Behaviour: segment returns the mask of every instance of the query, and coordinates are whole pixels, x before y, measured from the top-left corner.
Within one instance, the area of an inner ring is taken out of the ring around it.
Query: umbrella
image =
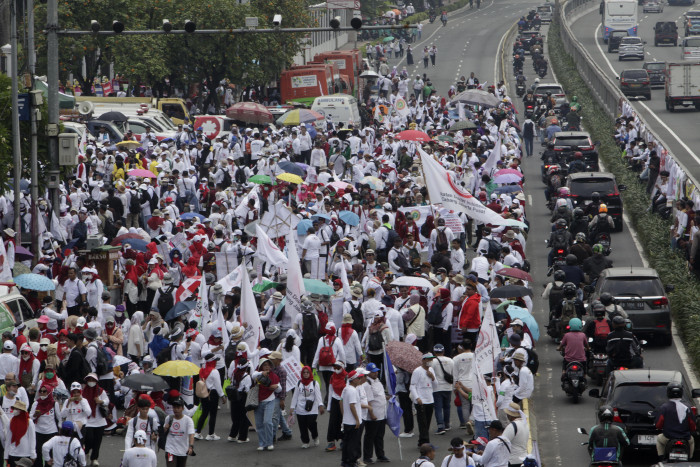
[[[397,140],[411,141],[424,142],[428,142],[432,139],[430,137],[427,133],[417,130],[405,130],[396,135]]]
[[[14,281],[20,288],[37,291],[50,291],[55,290],[55,283],[49,278],[39,274],[30,273],[28,274],[22,274],[14,278]]]
[[[536,341],[539,340],[540,335],[539,326],[537,322],[533,316],[529,313],[527,309],[517,306],[509,305],[506,311],[511,318],[511,320],[518,319],[522,320],[523,322],[528,328],[533,337]]]
[[[193,212],[187,212],[180,215],[180,219],[183,220],[193,219],[195,218],[199,220],[200,221],[205,221],[203,220],[207,218],[205,216],[199,213]]]
[[[297,225],[297,231],[298,235],[306,235],[307,230],[313,226],[311,220],[307,219],[302,219]]]
[[[380,75],[376,72],[372,70],[366,70],[358,77],[363,78],[378,78]]]
[[[529,287],[510,285],[500,287],[493,289],[489,295],[492,298],[504,298],[521,297],[527,295],[532,296],[532,291]]]
[[[401,276],[394,280],[390,285],[401,286],[413,286],[421,288],[432,288],[433,286],[431,282],[426,279],[422,277],[414,276]]]
[[[133,361],[129,358],[124,356],[118,355],[114,355],[113,358],[112,363],[113,367],[121,366],[122,365],[131,363]]]
[[[351,211],[340,211],[339,215],[339,219],[351,226],[355,226],[359,225],[359,220],[360,222],[359,216],[355,213]]]
[[[226,116],[232,119],[252,124],[262,125],[274,122],[274,118],[271,112],[263,105],[252,102],[239,102],[226,109]]]
[[[303,184],[303,179],[298,175],[291,173],[285,173],[278,175],[276,178],[287,182],[299,185]]]
[[[328,221],[331,221],[331,217],[327,214],[323,213],[316,213],[318,214],[314,214],[311,218],[313,222],[313,220],[317,220],[320,218],[322,218]]]
[[[327,185],[337,190],[344,190],[351,186],[349,183],[341,181],[335,181],[330,183]]]
[[[170,321],[176,319],[181,316],[189,313],[193,309],[197,306],[197,300],[189,300],[187,301],[180,301],[175,304],[167,313],[165,317],[165,321]],[[199,287],[199,283],[197,283],[197,288]]]
[[[329,285],[322,281],[314,279],[308,279],[304,278],[304,283],[305,289],[307,293],[314,293],[322,295],[330,296],[335,294],[335,290]]]
[[[184,280],[181,284],[176,291],[175,298],[177,302],[184,301],[191,296],[197,294],[200,287],[201,280],[202,276],[194,276]],[[170,314],[171,309],[167,314]]]
[[[437,137],[436,140],[441,141],[452,143],[454,142],[454,140],[451,136],[447,135],[441,135]]]
[[[307,129],[307,131],[312,139],[315,139],[317,135],[317,133],[316,129],[314,125],[310,123],[305,123],[304,125]]]
[[[520,279],[530,282],[533,280],[530,274],[518,268],[509,268],[507,267],[496,271],[496,274],[509,277]]]
[[[518,176],[513,174],[503,174],[501,175],[495,175],[493,181],[498,184],[506,184],[517,183],[521,181],[522,180],[522,176]]]
[[[121,384],[135,391],[163,391],[169,389],[168,383],[161,377],[156,375],[145,373],[137,373],[126,377]]]
[[[274,288],[278,285],[278,283],[267,280],[262,281],[264,282],[259,283],[252,287],[253,292],[257,293],[261,293],[267,290]]]
[[[158,177],[154,173],[149,170],[143,169],[133,169],[127,173],[129,176],[147,178],[156,178]]]
[[[362,184],[367,184],[373,189],[378,190],[380,191],[384,189],[384,182],[378,178],[376,177],[370,176],[366,176],[360,180],[361,185]]]
[[[199,374],[200,367],[190,361],[184,360],[171,360],[156,367],[152,374],[163,376],[176,377],[192,376]]]
[[[495,95],[485,91],[476,89],[471,89],[456,95],[452,98],[452,102],[460,102],[471,105],[477,105],[485,107],[497,107],[500,103],[499,99]]]
[[[272,182],[269,176],[267,175],[258,174],[253,176],[247,181],[258,184],[271,184]]]
[[[119,236],[114,239],[110,244],[110,245],[115,246],[121,245],[123,241],[129,239],[135,239],[144,240],[143,237],[137,234],[132,233],[128,233]]]
[[[422,353],[414,346],[405,342],[397,341],[391,341],[385,346],[393,365],[406,371],[412,372],[417,368],[421,366],[422,360]]]
[[[394,37],[392,36],[388,36],[383,39],[383,42],[390,42],[394,40]],[[392,13],[393,15],[393,12]]]
[[[501,169],[494,173],[494,176],[509,175],[514,175],[518,177],[519,178],[523,178],[524,174],[516,169],[512,169],[508,168],[509,169]]]
[[[507,193],[519,192],[522,191],[522,187],[518,185],[508,185],[504,186],[500,186],[494,189],[494,193],[500,194]]]
[[[123,113],[115,111],[110,111],[101,115],[98,119],[99,120],[115,122],[126,122],[129,120]]]
[[[515,219],[506,219],[503,225],[507,226],[516,227],[524,229],[528,229],[528,225],[521,221],[519,221]]]
[[[35,256],[34,255],[24,247],[18,244],[15,248],[15,258],[18,260],[26,260],[31,259]]]
[[[116,144],[116,146],[122,149],[126,149],[128,150],[135,149],[142,146],[141,145],[138,141],[131,140],[127,140],[129,141],[123,141]]]
[[[276,122],[281,126],[297,126],[303,123],[313,123],[319,120],[324,120],[324,116],[319,113],[319,112],[307,109],[291,109],[278,118]]]
[[[277,164],[281,169],[288,173],[294,174],[304,178],[305,170],[299,164],[288,161],[281,161]]]
[[[147,244],[150,242],[147,242],[141,238],[138,239],[134,238],[132,239],[126,239],[120,242],[120,243],[124,245],[128,244],[135,250],[142,252],[147,252]]]
[[[469,130],[476,129],[477,127],[475,123],[469,120],[461,120],[452,125],[449,129],[451,131]]]

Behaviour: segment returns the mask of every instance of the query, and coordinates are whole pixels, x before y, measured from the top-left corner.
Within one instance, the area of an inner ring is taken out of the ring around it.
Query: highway
[[[680,107],[673,113],[665,109],[664,88],[657,88],[652,91],[652,101],[631,100],[635,110],[644,117],[658,135],[665,141],[674,157],[683,163],[696,179],[700,176],[700,135],[697,131],[700,115],[693,107],[684,108]],[[614,79],[624,69],[641,68],[643,62],[634,60],[619,62],[616,53],[608,54],[600,32],[601,19],[596,2],[596,8],[573,23],[572,29],[576,37],[608,76]],[[645,42],[646,61],[676,61],[680,60],[681,48],[668,45],[654,46],[654,24],[659,21],[673,21],[677,23],[680,37],[684,35],[682,19],[684,12],[691,9],[697,9],[697,5],[693,6],[671,6],[665,5],[662,13],[643,13],[640,5],[638,34]]]

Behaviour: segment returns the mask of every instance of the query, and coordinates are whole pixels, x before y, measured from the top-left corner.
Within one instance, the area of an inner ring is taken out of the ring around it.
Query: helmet
[[[577,102],[577,96],[573,96],[572,98],[572,102]]]
[[[556,228],[559,229],[565,229],[567,225],[567,223],[565,219],[564,219],[561,218],[556,221]]]
[[[558,281],[562,282],[565,280],[566,276],[565,272],[561,270],[556,270],[554,273],[554,281]]]
[[[549,98],[552,94],[551,91],[547,91],[546,94]]]
[[[608,211],[607,205],[605,204],[600,204],[599,209],[599,213],[607,213]]]
[[[625,325],[625,320],[622,316],[618,315],[617,315],[613,318],[612,322],[614,327],[624,327]]]
[[[568,196],[570,193],[570,188],[565,186],[559,188],[559,196]]]
[[[555,164],[555,165],[550,166],[548,170],[548,175],[553,175],[554,173],[558,173],[560,170],[560,166]]]
[[[534,82],[537,83],[541,82],[540,81],[540,78],[536,78]]]
[[[594,254],[603,254],[604,252],[604,248],[602,244],[601,244],[598,243],[593,246],[592,250]]]
[[[592,201],[594,202],[598,202],[600,198],[600,196],[599,192],[593,192],[591,195]]]
[[[578,263],[578,259],[576,255],[572,254],[568,254],[565,259],[566,259],[566,265],[570,266],[574,266]]]
[[[574,209],[573,213],[575,218],[579,219],[585,216],[583,215],[585,214],[582,208],[578,207]]]
[[[601,303],[605,306],[611,305],[613,302],[613,296],[609,292],[605,292],[600,295],[600,299]]]
[[[599,421],[602,423],[611,423],[614,417],[614,413],[612,407],[608,405],[604,405],[599,408],[598,415]]]
[[[577,159],[583,158],[583,153],[581,151],[577,151],[573,153],[573,157]]]
[[[683,394],[683,389],[680,383],[674,382],[672,382],[667,385],[667,395],[669,399],[674,398],[681,398]]]
[[[582,330],[582,321],[578,318],[573,318],[569,320],[569,327],[570,331],[574,331],[579,332]]]
[[[575,238],[576,242],[583,243],[587,242],[586,241],[586,234],[583,232],[578,232]]]
[[[576,295],[577,289],[576,285],[572,282],[568,282],[564,284],[562,289],[564,294],[567,298],[571,298]]]
[[[593,312],[596,317],[604,316],[605,314],[605,306],[599,301],[597,300],[593,302],[592,307]]]
[[[557,207],[559,211],[563,212],[567,211],[568,207],[566,200],[562,198],[558,198],[556,202],[556,207]]]

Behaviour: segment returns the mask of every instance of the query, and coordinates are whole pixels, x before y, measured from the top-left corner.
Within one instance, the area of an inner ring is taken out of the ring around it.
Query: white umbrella
[[[363,78],[376,78],[380,77],[380,74],[372,70],[366,70],[358,77]]]
[[[413,286],[421,288],[434,288],[433,284],[425,278],[416,276],[401,276],[394,280],[390,285],[401,286]]]

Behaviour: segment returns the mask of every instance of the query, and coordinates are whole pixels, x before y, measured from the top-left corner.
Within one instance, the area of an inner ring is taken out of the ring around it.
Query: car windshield
[[[622,39],[621,43],[624,45],[640,45],[642,42],[640,38],[636,37],[626,37]]]
[[[548,92],[550,92],[554,95],[559,94],[564,94],[564,93],[563,89],[559,86],[539,86],[536,90],[536,94],[544,95]]]
[[[602,196],[616,192],[614,183],[612,179],[591,178],[582,178],[571,182],[570,187],[571,193],[578,196],[589,197],[591,196],[593,192],[599,192]]]
[[[551,6],[538,6],[537,9],[538,12],[543,12],[550,13],[552,10]]]
[[[657,408],[669,400],[666,394],[666,389],[668,382],[653,382],[645,383],[625,383],[618,385],[615,389],[611,399],[616,404],[623,404],[637,403],[649,407],[642,409],[646,412],[652,408]]]
[[[616,297],[631,296],[636,296],[640,297],[647,296],[663,296],[664,292],[659,279],[654,277],[608,277],[605,281],[600,293],[607,292]]]
[[[646,69],[654,71],[663,70],[665,69],[665,63],[663,62],[657,62],[655,63],[649,63],[645,64]]]
[[[625,70],[623,73],[623,77],[626,79],[643,79],[647,77],[647,71],[643,70]]]
[[[555,146],[577,146],[579,147],[584,146],[586,147],[591,145],[588,138],[584,136],[573,136],[571,137],[556,137],[555,142]]]
[[[700,37],[696,38],[693,38],[685,39],[684,47],[700,47]]]

